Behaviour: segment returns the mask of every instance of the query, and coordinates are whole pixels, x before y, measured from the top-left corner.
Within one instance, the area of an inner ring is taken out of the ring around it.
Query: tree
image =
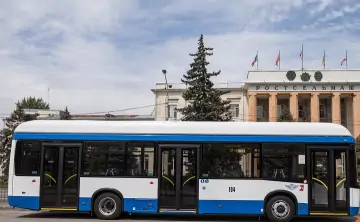
[[[190,53],[190,55],[193,59],[189,69],[181,81],[187,85],[187,89],[183,94],[183,98],[190,103],[185,107],[177,110],[183,115],[182,121],[231,121],[230,105],[230,101],[223,101],[221,96],[230,92],[226,91],[215,89],[211,78],[219,75],[221,71],[215,72],[208,72],[207,67],[209,63],[207,60],[207,56],[212,56],[213,48],[205,47],[202,33],[198,41],[198,49],[196,53]],[[206,159],[210,161],[209,164],[203,164],[208,166],[208,170],[212,171],[216,169],[220,169],[221,173],[228,175],[232,173],[238,174],[238,176],[243,175],[243,170],[241,164],[242,154],[238,152],[240,149],[228,149],[224,147],[220,147],[212,143],[206,150]],[[192,166],[196,166],[195,160],[188,160],[193,162]]]
[[[23,108],[24,109],[50,109],[50,107],[48,103],[46,102],[41,98],[31,97],[32,96],[23,98],[21,102],[18,101],[18,102]]]
[[[213,88],[214,85],[210,78],[219,75],[221,71],[209,73],[208,74],[207,67],[210,63],[206,60],[207,56],[213,56],[212,52],[213,48],[209,48],[205,47],[202,33],[198,41],[198,49],[197,53],[191,54],[189,55],[193,57],[193,61],[190,65],[190,68],[181,80],[184,83],[188,86],[187,90],[183,93],[183,97],[185,100],[190,102],[187,106],[177,110],[183,115],[182,120],[185,121],[231,121],[230,106],[230,101],[223,101],[221,97],[223,95],[229,93],[229,91],[223,91]]]
[[[24,109],[50,109],[49,104],[45,102],[42,98],[28,97],[22,100],[15,103],[16,107],[14,111],[11,113],[10,117],[5,119],[4,124],[4,128],[0,132],[0,160],[2,173],[5,175],[8,175],[9,163],[11,144],[13,133],[17,126],[24,122],[28,121],[35,120],[38,114],[26,114]]]
[[[60,120],[69,120],[71,119],[71,115],[69,111],[67,106],[66,105],[65,110],[60,111]]]
[[[289,109],[285,109],[278,118],[278,122],[293,122],[295,121],[292,114]]]

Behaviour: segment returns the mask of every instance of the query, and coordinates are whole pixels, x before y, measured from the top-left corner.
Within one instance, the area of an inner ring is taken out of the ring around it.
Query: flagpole
[[[257,63],[256,61],[257,67],[257,71],[258,69],[259,59],[258,52],[257,50],[257,56],[256,54],[257,59]]]
[[[323,63],[324,71],[326,68],[326,54],[324,49]]]
[[[280,53],[280,49],[279,52],[279,56],[278,54],[279,60],[279,69],[280,71],[281,60]]]
[[[348,69],[348,62],[347,49],[346,52],[346,69]]]
[[[304,70],[303,63],[304,52],[303,49],[303,45],[302,43],[302,48],[301,53],[302,57],[301,55],[302,63],[302,72]]]

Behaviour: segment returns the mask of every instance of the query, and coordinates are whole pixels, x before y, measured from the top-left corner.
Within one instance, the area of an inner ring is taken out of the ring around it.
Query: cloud
[[[36,96],[48,99],[47,88],[51,87],[50,100],[52,109],[62,109],[67,105],[72,113],[80,113],[115,110],[154,104],[154,96],[150,91],[156,83],[164,80],[160,70],[167,69],[169,82],[178,82],[187,69],[191,58],[188,54],[196,51],[199,34],[204,33],[206,44],[214,48],[214,56],[210,58],[210,70],[221,70],[222,74],[213,81],[244,81],[247,70],[252,69],[250,63],[258,49],[259,53],[259,69],[275,69],[275,62],[278,50],[281,50],[281,65],[283,69],[298,68],[302,65],[299,56],[301,44],[304,44],[305,68],[321,68],[321,61],[324,49],[326,49],[328,68],[341,68],[340,62],[347,48],[349,60],[349,68],[356,68],[359,61],[357,38],[360,19],[356,0],[267,0],[237,1],[205,0],[199,1],[155,0],[150,3],[144,0],[112,1],[105,0],[90,4],[86,1],[54,1],[39,0],[35,2],[14,1],[5,1],[0,9],[0,85],[0,118],[14,109],[14,102],[25,96]],[[149,114],[153,108],[129,110],[127,113]]]

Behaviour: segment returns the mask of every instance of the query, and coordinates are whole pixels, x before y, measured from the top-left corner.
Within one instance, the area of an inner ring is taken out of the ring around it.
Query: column
[[[353,95],[350,96],[345,98],[345,102],[346,116],[346,127],[348,128],[352,135],[354,135],[354,131],[353,118]]]
[[[277,94],[275,93],[270,93],[269,96],[269,122],[277,122]]]
[[[341,124],[341,117],[340,100],[340,93],[333,93],[332,98],[332,122],[337,124]]]
[[[256,94],[254,93],[249,93],[248,96],[248,102],[249,100],[248,104],[249,108],[248,109],[248,120],[251,122],[256,122],[257,118],[257,103]]]
[[[289,106],[291,114],[292,114],[294,120],[297,121],[298,121],[298,112],[299,114],[298,108],[299,104],[298,106],[298,93],[291,93],[290,96]]]
[[[353,135],[355,138],[359,136],[360,134],[360,115],[357,113],[359,113],[360,103],[360,93],[354,93],[353,100],[353,124]]]
[[[311,105],[310,110],[311,118],[311,122],[319,122],[319,93],[311,93],[311,103],[310,101]]]

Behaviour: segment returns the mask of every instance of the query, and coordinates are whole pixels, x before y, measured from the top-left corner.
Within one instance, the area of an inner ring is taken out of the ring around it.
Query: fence
[[[7,177],[3,176],[0,176],[0,202],[7,202],[8,196],[8,192],[7,192],[8,190]]]

